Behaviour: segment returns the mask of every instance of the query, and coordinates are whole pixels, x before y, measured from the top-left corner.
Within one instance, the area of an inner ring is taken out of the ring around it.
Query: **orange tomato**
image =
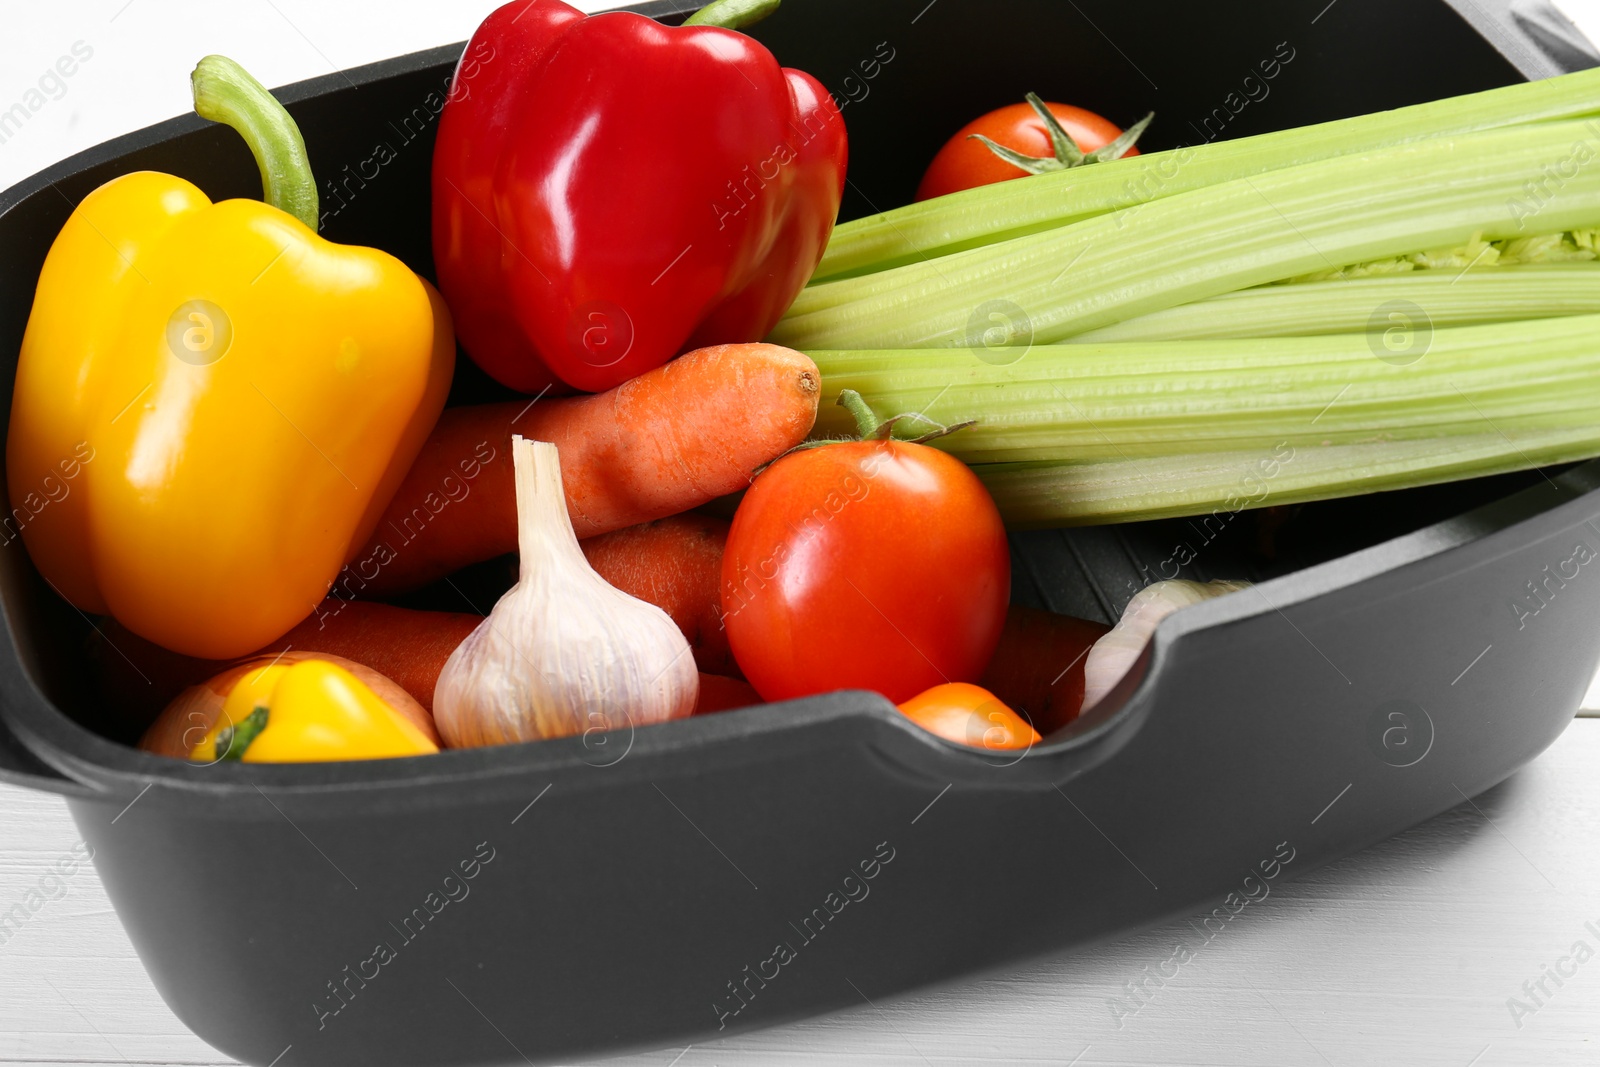
[[[937,685],[898,705],[899,710],[920,726],[937,735],[956,742],[990,750],[1010,750],[1025,749],[1043,740],[1036,730],[990,692],[979,686],[958,682]]]

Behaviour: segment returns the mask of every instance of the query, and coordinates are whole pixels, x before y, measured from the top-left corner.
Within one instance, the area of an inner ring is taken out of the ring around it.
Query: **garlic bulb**
[[[1167,580],[1154,583],[1137,593],[1123,611],[1122,617],[1112,629],[1097,640],[1085,659],[1085,689],[1081,712],[1087,712],[1102,700],[1134,664],[1161,621],[1180,608],[1249,587],[1249,582],[1220,580],[1204,583],[1182,580]]]
[[[556,445],[512,438],[520,557],[519,581],[449,657],[435,686],[434,714],[439,733],[449,747],[467,747],[552,738],[664,721],[690,715],[696,702],[699,678],[690,646],[666,612],[617,590],[592,570],[581,551],[567,511]]]

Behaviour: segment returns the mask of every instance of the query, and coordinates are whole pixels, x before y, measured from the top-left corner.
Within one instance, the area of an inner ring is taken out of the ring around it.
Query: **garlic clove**
[[[1086,713],[1103,699],[1135,663],[1162,620],[1181,608],[1249,587],[1251,583],[1243,581],[1216,580],[1206,583],[1183,580],[1166,580],[1151,584],[1134,596],[1113,628],[1097,640],[1085,659],[1085,689],[1081,713]]]
[[[617,590],[591,569],[577,541],[566,506],[556,445],[513,437],[520,558],[519,581],[447,660],[434,690],[434,716],[440,735],[449,747],[471,747],[560,737],[655,723],[691,715],[698,694],[699,676],[690,646],[673,620],[661,609]]]

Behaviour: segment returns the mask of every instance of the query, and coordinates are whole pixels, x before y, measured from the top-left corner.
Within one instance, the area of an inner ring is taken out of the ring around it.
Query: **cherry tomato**
[[[1031,157],[1052,160],[1055,156],[1051,138],[1044,121],[1031,103],[1018,103],[985,114],[961,129],[941,148],[926,171],[914,199],[919,201],[974,187],[1027,176],[1028,172],[1001,158],[974,135],[983,135],[1003,146]],[[1051,102],[1043,104],[1084,154],[1100,149],[1124,133],[1122,129],[1096,113],[1073,106]],[[1137,148],[1129,147],[1123,156],[1138,155]]]
[[[961,461],[925,445],[883,439],[833,443],[786,455],[762,473],[748,490],[733,520],[724,557],[722,603],[730,646],[743,673],[765,700],[776,701],[842,689],[871,689],[898,703],[942,682],[978,680],[994,651],[1005,619],[1010,569],[1005,531],[993,501],[977,477]]]
[[[946,739],[971,746],[993,750],[1025,749],[1043,740],[1035,729],[985,688],[965,683],[946,683],[932,688],[898,705],[900,711],[923,728]]]

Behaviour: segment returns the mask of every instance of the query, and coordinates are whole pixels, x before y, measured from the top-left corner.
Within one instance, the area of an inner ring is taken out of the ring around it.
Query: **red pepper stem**
[[[683,24],[687,26],[712,26],[735,30],[739,30],[754,25],[771,15],[780,6],[780,0],[715,0],[690,16]]]
[[[295,121],[271,93],[236,62],[221,55],[209,55],[200,61],[191,77],[196,113],[206,119],[231,126],[244,138],[255,158],[260,172],[265,202],[294,216],[315,232],[319,223],[319,195],[303,139]]]

